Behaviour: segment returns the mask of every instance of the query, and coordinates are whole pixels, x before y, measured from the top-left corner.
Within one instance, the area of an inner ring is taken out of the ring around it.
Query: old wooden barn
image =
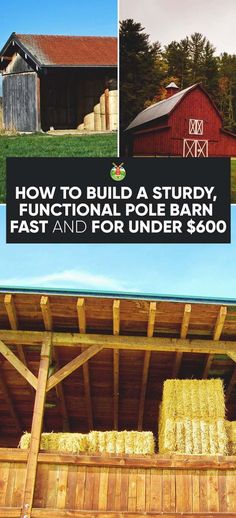
[[[146,515],[151,517],[232,518],[236,516],[236,456],[208,455],[161,455],[157,453],[149,456],[103,454],[87,455],[39,451],[41,428],[48,432],[66,430],[72,432],[93,430],[151,430],[157,435],[158,410],[161,397],[163,382],[166,378],[206,378],[218,377],[225,381],[228,419],[236,420],[236,300],[207,300],[137,295],[49,291],[9,290],[2,289],[0,295],[0,447],[0,517],[49,518],[69,517],[136,518]],[[30,448],[24,451],[17,448],[21,432],[32,429]]]
[[[116,89],[117,42],[115,37],[91,37],[19,34],[13,32],[0,53],[0,69],[3,75],[3,116],[5,129],[25,132],[46,131],[51,128],[58,129],[76,129],[83,121],[85,116],[93,111],[95,105],[99,103],[100,96],[111,89]],[[109,114],[106,112],[106,125],[105,129],[109,130]]]
[[[166,99],[152,105],[138,114],[135,119],[131,122],[126,131],[127,139],[129,143],[129,149],[128,153],[132,155],[151,156],[156,156],[160,155],[167,156],[199,157],[236,156],[236,135],[227,131],[223,127],[223,123],[221,115],[214,103],[204,88],[199,84],[193,85],[183,90],[179,90],[175,83],[171,83],[166,87],[167,95]]]

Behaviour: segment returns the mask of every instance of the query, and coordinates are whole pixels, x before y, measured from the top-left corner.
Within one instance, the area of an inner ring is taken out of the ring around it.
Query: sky
[[[12,245],[5,243],[5,208],[3,204],[0,208],[0,286],[12,286],[85,289],[108,291],[147,293],[159,295],[166,294],[226,298],[236,298],[236,277],[235,273],[236,255],[236,206],[232,206],[232,243],[223,245],[99,245]]]
[[[236,34],[235,30],[236,10],[236,4],[235,0],[154,0],[120,0],[120,19],[132,18],[143,25],[146,31],[151,37],[151,41],[158,41],[163,45],[167,44],[174,40],[178,41],[186,36],[196,32],[203,33],[211,42],[216,48],[218,55],[222,52],[236,53]]]
[[[32,0],[22,0],[20,4],[17,0],[12,0],[3,4],[3,0],[0,0],[1,25],[0,38],[0,49],[3,47],[12,32],[25,33],[49,34],[84,35],[107,36],[117,36],[117,0],[91,0],[87,1],[81,0],[42,0],[38,1]],[[1,94],[1,75],[0,77],[0,96]]]

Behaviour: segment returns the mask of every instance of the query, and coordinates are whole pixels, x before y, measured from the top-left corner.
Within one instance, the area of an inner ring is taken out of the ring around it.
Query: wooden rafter
[[[114,430],[118,430],[119,426],[119,350],[114,350],[113,353],[113,424]],[[120,300],[113,300],[113,335],[115,336],[119,335],[120,331]]]
[[[217,341],[220,340],[224,325],[227,313],[227,307],[223,306],[221,306],[218,313],[217,318],[214,329],[213,336],[213,340]],[[207,379],[209,372],[210,371],[214,356],[214,354],[208,354],[205,361],[203,373],[202,377],[203,379]]]
[[[83,347],[87,348],[93,345],[102,345],[103,348],[108,349],[153,351],[174,352],[189,352],[203,354],[225,354],[236,352],[236,340],[225,340],[213,341],[213,339],[190,339],[154,337],[149,338],[141,336],[126,336],[122,335],[116,336],[104,334],[86,334],[62,332],[53,332],[52,339],[52,343],[54,347]],[[34,346],[42,343],[46,331],[22,331],[0,330],[0,339],[6,343],[15,345],[20,343],[24,346]]]
[[[39,367],[38,384],[36,393],[31,432],[31,437],[28,457],[27,462],[25,486],[23,494],[23,503],[22,507],[21,518],[30,518],[32,509],[37,467],[38,456],[40,445],[42,425],[43,424],[44,406],[46,395],[46,390],[48,375],[50,361],[51,347],[51,333],[47,333],[41,349],[40,365]]]
[[[88,425],[88,429],[91,430],[93,429],[93,415],[92,402],[90,384],[90,377],[88,361],[82,365],[83,372],[84,390],[87,415]],[[78,298],[77,303],[78,324],[80,333],[86,333],[86,315],[85,298]],[[85,350],[81,347],[81,353]]]
[[[15,426],[18,433],[22,433],[22,429],[19,417],[17,412],[12,401],[12,399],[4,377],[4,375],[1,369],[0,370],[0,389],[8,408],[9,412],[11,415],[14,421]]]
[[[55,386],[64,379],[81,366],[101,350],[103,349],[103,345],[95,344],[82,352],[82,353],[72,360],[58,371],[54,374],[48,379],[47,387],[47,391],[51,390]]]
[[[10,326],[12,330],[17,330],[18,328],[18,320],[13,295],[9,294],[6,294],[4,298],[4,302],[5,308],[7,313]],[[27,364],[24,351],[22,345],[17,345],[16,347],[18,356],[21,361],[27,366]],[[31,394],[32,396],[32,391]]]
[[[144,359],[142,377],[139,408],[138,423],[138,430],[142,432],[143,424],[144,410],[145,404],[147,385],[151,354],[151,351],[145,351],[144,355]],[[147,337],[149,338],[153,337],[154,331],[156,312],[156,302],[150,302],[149,308],[149,312],[147,330]]]
[[[40,301],[40,305],[42,313],[44,324],[45,330],[50,331],[52,330],[52,318],[50,304],[48,296],[42,296]]]
[[[13,366],[34,389],[38,388],[37,387],[37,379],[34,375],[14,353],[6,346],[4,342],[0,340],[0,352]]]
[[[80,333],[85,334],[86,332],[86,316],[85,303],[85,299],[83,298],[78,298],[77,303],[78,322],[79,328]]]
[[[189,325],[191,313],[191,305],[189,304],[185,304],[184,310],[181,327],[180,336],[181,339],[186,339],[188,332]],[[180,369],[182,360],[183,352],[177,352],[175,356],[175,361],[173,369],[172,376],[173,378],[177,378],[179,374]]]
[[[60,382],[56,387],[56,391],[59,402],[62,417],[63,421],[63,431],[70,431],[69,421],[66,403],[63,387]],[[44,322],[44,326],[46,331],[52,331],[53,325],[52,315],[51,313],[50,302],[48,296],[42,296],[40,301],[40,305]],[[55,347],[52,351],[52,356],[55,362],[57,370],[59,370],[59,362],[58,353]]]

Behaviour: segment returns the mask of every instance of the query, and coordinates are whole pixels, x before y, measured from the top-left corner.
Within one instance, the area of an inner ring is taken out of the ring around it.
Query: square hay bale
[[[55,433],[42,433],[41,437],[40,448],[41,450],[54,451],[64,452],[79,453],[83,453],[87,452],[88,448],[88,437],[86,434],[72,433]],[[20,440],[19,447],[22,449],[29,449],[30,443],[31,433],[25,433]]]
[[[229,443],[228,444],[229,455],[235,455],[236,453],[236,421],[226,421],[226,429]]]
[[[165,453],[194,454],[226,454],[228,442],[225,423],[225,406],[222,380],[212,380],[166,380],[164,384],[162,404],[161,405],[159,415],[159,453]]]
[[[103,453],[126,454],[131,454],[150,455],[154,453],[154,437],[152,433],[153,432],[120,431],[122,432],[113,431],[105,432],[98,432],[94,431],[89,433],[89,453]]]

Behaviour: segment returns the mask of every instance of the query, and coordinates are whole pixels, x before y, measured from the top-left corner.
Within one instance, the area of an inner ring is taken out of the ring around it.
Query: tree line
[[[199,82],[203,85],[214,101],[222,115],[225,128],[236,133],[236,56],[225,52],[217,57],[215,47],[205,36],[197,32],[179,41],[173,41],[162,49],[161,42],[151,43],[149,35],[145,33],[141,24],[131,19],[121,21],[120,28],[120,120],[121,129],[125,129],[134,117],[143,109],[153,103],[163,99],[165,95],[165,86],[173,80],[182,89]]]

